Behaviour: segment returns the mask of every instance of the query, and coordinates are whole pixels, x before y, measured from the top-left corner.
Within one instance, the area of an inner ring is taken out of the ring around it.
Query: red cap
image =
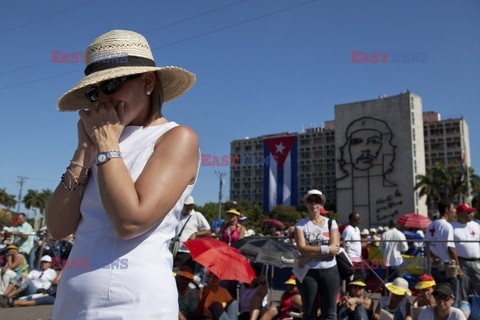
[[[431,275],[425,274],[423,275],[418,278],[418,282],[434,281],[434,279]]]
[[[320,214],[326,215],[324,214],[329,214],[329,211],[325,210],[324,208],[320,208]]]
[[[476,211],[476,209],[471,207],[467,204],[463,204],[465,203],[458,205],[456,209],[457,213],[464,212],[472,212]]]

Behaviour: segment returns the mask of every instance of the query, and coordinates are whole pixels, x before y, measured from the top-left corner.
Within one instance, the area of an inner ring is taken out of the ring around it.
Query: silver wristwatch
[[[96,155],[95,160],[97,166],[105,163],[108,161],[113,158],[121,158],[122,156],[121,152],[119,151],[108,151],[104,152],[101,152]]]

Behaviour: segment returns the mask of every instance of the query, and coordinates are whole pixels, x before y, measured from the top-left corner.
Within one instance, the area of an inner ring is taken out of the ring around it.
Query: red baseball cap
[[[468,205],[468,204],[463,203],[459,205],[458,205],[456,209],[457,213],[464,212],[472,212],[476,211],[476,208],[473,208]]]

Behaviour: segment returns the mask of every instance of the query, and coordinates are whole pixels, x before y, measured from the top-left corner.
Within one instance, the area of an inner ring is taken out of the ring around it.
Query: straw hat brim
[[[411,294],[411,293],[410,289],[406,288],[402,288],[397,286],[392,283],[388,283],[384,285],[389,291],[397,295],[405,295],[405,294],[410,296]]]
[[[72,89],[67,92],[58,100],[57,107],[58,111],[72,111],[84,109],[88,109],[92,104],[85,96],[86,91],[93,85],[97,84],[110,79],[142,73],[154,71],[158,73],[162,84],[164,95],[164,103],[168,102],[180,96],[189,90],[194,84],[196,79],[194,74],[184,69],[175,66],[157,67],[146,66],[142,67],[138,66],[130,67],[125,66],[108,69],[95,72],[85,77],[76,84]]]

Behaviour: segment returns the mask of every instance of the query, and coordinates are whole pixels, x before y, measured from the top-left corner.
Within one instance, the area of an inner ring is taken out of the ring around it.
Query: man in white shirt
[[[408,250],[408,243],[406,242],[406,238],[404,234],[396,228],[395,222],[392,219],[389,223],[389,227],[388,231],[384,232],[381,237],[379,248],[383,253],[385,264],[387,267],[387,269],[385,281],[389,283],[392,278],[401,277],[403,273],[402,270],[403,259],[400,252],[404,252]]]
[[[13,298],[17,296],[26,296],[35,294],[39,290],[46,290],[51,286],[52,282],[57,277],[56,271],[50,268],[52,260],[49,255],[46,255],[41,258],[41,265],[40,269],[36,270],[32,270],[28,275],[22,275],[21,279],[15,282],[10,284],[8,289],[5,291],[4,296],[8,298]]]
[[[194,197],[188,196],[184,204],[184,208],[181,215],[179,224],[177,225],[175,238],[178,238],[180,242],[180,247],[175,258],[175,268],[179,268],[182,266],[186,265],[195,270],[195,265],[187,248],[183,244],[184,242],[198,238],[207,237],[211,235],[210,225],[204,216],[199,212],[194,210]]]
[[[427,228],[425,238],[426,241],[431,241],[427,247],[427,252],[432,260],[432,275],[435,279],[437,284],[446,282],[450,283],[455,293],[455,299],[454,306],[458,307],[461,300],[460,284],[459,279],[464,277],[461,269],[458,270],[458,277],[454,278],[448,278],[446,274],[445,265],[453,259],[458,266],[459,262],[454,242],[454,232],[451,223],[455,220],[456,212],[456,207],[449,201],[443,200],[438,203],[437,207],[440,215],[440,218],[432,222]],[[439,240],[445,242],[434,242]]]
[[[455,244],[460,265],[461,268],[466,275],[461,283],[462,292],[464,299],[469,294],[475,292],[478,296],[480,293],[480,227],[476,222],[472,221],[475,208],[470,207],[468,204],[459,204],[456,209],[458,218],[458,220],[451,223],[454,229],[454,236]],[[464,242],[466,241],[477,241],[475,242]]]
[[[341,235],[344,242],[344,247],[347,254],[350,258],[354,266],[355,273],[356,279],[360,278],[365,280],[365,274],[364,270],[362,266],[362,258],[361,253],[362,251],[360,229],[357,227],[360,223],[360,214],[357,212],[353,212],[349,214],[349,224],[344,230]]]
[[[18,215],[18,225],[8,228],[8,234],[12,236],[12,240],[11,243],[17,245],[20,253],[24,255],[28,262],[29,260],[29,255],[34,246],[34,238],[35,234],[31,225],[27,221],[26,216],[23,212]]]

